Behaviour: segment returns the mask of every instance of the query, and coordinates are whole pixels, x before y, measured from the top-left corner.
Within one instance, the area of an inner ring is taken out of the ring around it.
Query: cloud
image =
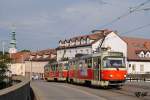
[[[88,34],[91,30],[96,29],[101,29],[102,27],[101,26],[114,19],[126,12],[129,8],[129,7],[133,7],[143,2],[144,1],[138,0],[134,1],[130,0],[79,0],[44,0],[45,1],[37,0],[2,0],[4,1],[0,1],[0,10],[1,14],[0,19],[0,32],[1,36],[0,39],[7,38],[7,40],[9,35],[8,35],[11,31],[11,25],[14,24],[16,25],[16,29],[18,45],[19,48],[30,48],[34,49],[38,48],[57,47],[57,44],[60,39],[63,39],[78,35],[82,33],[83,34]],[[118,30],[120,33],[136,27],[137,26],[135,25],[148,23],[149,21],[150,14],[147,13],[137,12],[115,23],[104,28],[109,28],[114,30]],[[147,31],[150,29],[144,29]],[[137,34],[135,33],[130,33],[133,34]],[[146,36],[148,35],[144,35],[142,36]]]

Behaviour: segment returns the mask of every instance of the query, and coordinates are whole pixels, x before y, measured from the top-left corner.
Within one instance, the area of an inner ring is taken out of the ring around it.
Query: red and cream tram
[[[44,74],[45,80],[50,81],[54,81],[52,80],[57,81],[67,81],[68,75],[68,66],[69,68],[67,61],[63,61],[65,62],[61,62],[57,63],[59,62],[54,62],[50,64],[47,64],[44,68]]]
[[[125,61],[122,53],[118,52],[104,52],[100,53],[97,53],[95,54],[78,57],[75,58],[69,61],[70,66],[69,69],[68,81],[70,82],[83,83],[95,85],[101,86],[116,85],[123,85],[124,81],[125,82],[127,71],[125,65]]]
[[[125,65],[125,59],[123,55],[123,53],[117,52],[112,52],[104,51],[100,53],[96,53],[89,55],[85,55],[76,57],[68,61],[64,62],[55,62],[45,66],[45,79],[50,80],[59,80],[67,81],[71,83],[78,83],[90,85],[106,86],[113,85],[119,86],[124,84],[126,77],[127,71]]]

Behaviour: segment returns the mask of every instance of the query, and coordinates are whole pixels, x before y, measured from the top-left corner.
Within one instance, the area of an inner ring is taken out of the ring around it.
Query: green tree
[[[25,50],[21,50],[21,52],[30,52],[30,50],[24,49]]]
[[[11,60],[12,59],[10,59],[8,54],[4,54],[4,56],[1,52],[0,54],[0,84],[3,83],[5,78],[7,78],[6,73],[8,71],[8,67],[7,67]]]

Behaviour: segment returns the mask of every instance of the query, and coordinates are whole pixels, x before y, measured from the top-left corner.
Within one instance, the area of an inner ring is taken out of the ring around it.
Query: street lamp
[[[30,82],[32,79],[32,60],[31,56],[29,60],[30,62]]]

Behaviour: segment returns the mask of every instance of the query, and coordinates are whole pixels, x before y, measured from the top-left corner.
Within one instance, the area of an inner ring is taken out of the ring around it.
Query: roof
[[[23,63],[25,60],[26,59],[29,57],[30,53],[31,52],[16,52],[18,53],[14,53],[10,55],[11,58],[13,63]]]
[[[29,61],[31,59],[30,56],[32,56],[32,62],[33,61],[48,61],[52,59],[56,59],[56,56],[54,57],[52,57],[52,55],[56,55],[57,54],[56,50],[54,49],[47,49],[38,51],[35,52],[31,52],[29,57],[27,59],[24,60]],[[37,57],[38,56],[40,57]]]
[[[150,58],[142,57],[142,58],[137,55],[139,54],[136,54],[141,52],[139,51],[141,51],[145,52],[150,51],[150,39],[137,38],[129,37],[122,37],[122,38],[127,44],[127,59],[131,61],[150,61]]]
[[[64,43],[64,42],[65,41],[74,41],[75,42],[77,40],[86,39],[88,38],[95,41],[91,42],[93,43],[83,44],[78,45],[66,46],[68,47],[64,46],[60,46],[56,49],[58,50],[59,49],[64,49],[65,47],[65,49],[69,48],[73,48],[86,46],[90,46],[96,41],[100,39],[104,38],[104,36],[105,36],[112,32],[111,30],[106,29],[102,30],[98,30],[94,31],[90,34],[86,35],[82,35],[75,37],[70,38],[67,40],[65,39],[63,42],[63,40],[58,41]]]

